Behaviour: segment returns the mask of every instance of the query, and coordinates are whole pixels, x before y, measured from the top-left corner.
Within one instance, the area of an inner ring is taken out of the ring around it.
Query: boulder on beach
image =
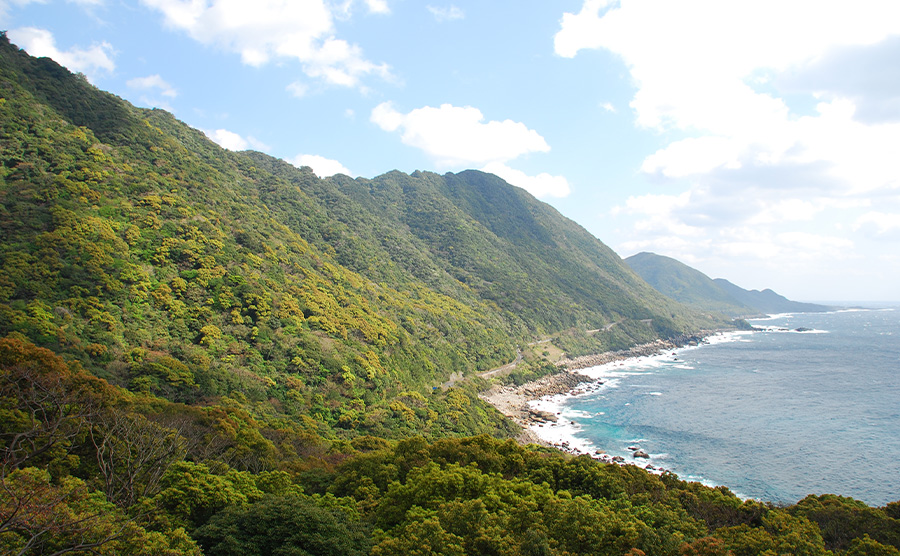
[[[532,419],[536,421],[545,421],[556,422],[558,418],[552,413],[539,410],[535,409],[530,409],[529,414]]]

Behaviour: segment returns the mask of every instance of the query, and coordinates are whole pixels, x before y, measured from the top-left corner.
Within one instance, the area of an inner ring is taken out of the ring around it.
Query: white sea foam
[[[678,357],[681,353],[695,349],[704,345],[740,341],[753,331],[735,331],[716,334],[708,337],[699,346],[686,346],[652,356],[643,356],[624,359],[580,370],[578,372],[594,380],[576,387],[577,396],[590,394],[595,395],[605,389],[620,387],[623,378],[644,373],[651,373],[666,367],[674,367],[691,370],[694,368],[679,362]],[[576,453],[595,454],[599,448],[581,435],[583,429],[575,420],[589,418],[605,412],[592,413],[568,409],[566,402],[574,396],[568,393],[550,396],[546,396],[529,402],[529,407],[536,410],[547,412],[557,416],[557,422],[531,425],[530,429],[544,441]],[[624,462],[645,467],[649,462],[643,458],[635,458],[625,455]],[[649,392],[645,395],[662,396],[662,392]],[[651,460],[669,455],[664,453],[656,457],[651,453]],[[634,439],[631,443],[638,444],[645,439]],[[618,450],[618,447],[598,447],[605,448]]]
[[[792,318],[795,313],[779,313],[775,314],[770,314],[764,317],[756,317],[745,320],[752,322],[753,321],[773,320],[785,318]]]
[[[772,325],[768,326],[763,326],[757,327],[761,332],[770,333],[785,333],[808,334],[828,334],[830,331],[818,329],[803,329],[789,328],[782,326],[777,326]]]

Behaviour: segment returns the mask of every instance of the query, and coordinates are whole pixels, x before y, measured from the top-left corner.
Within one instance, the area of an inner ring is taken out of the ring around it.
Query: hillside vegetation
[[[547,337],[572,356],[728,325],[725,318],[702,315],[655,292],[597,239],[530,195],[486,173],[389,173],[370,180],[337,176],[328,180],[259,153],[226,151],[164,111],[137,109],[47,59],[33,59],[1,37],[0,48],[0,554],[280,554],[757,554],[825,554],[827,549],[897,553],[897,507],[874,509],[848,499],[816,497],[788,510],[740,500],[726,491],[506,441],[518,431],[475,394],[487,384],[475,373],[513,361],[525,343]],[[546,369],[551,364],[530,353],[519,366]],[[468,376],[451,388],[440,387],[451,375]]]
[[[718,324],[662,297],[629,271],[606,246],[547,206],[493,176],[475,172],[445,175],[393,172],[371,180],[319,179],[311,172],[258,153],[231,153],[161,110],[141,110],[97,89],[46,59],[31,59],[7,43],[3,51],[3,192],[0,219],[0,334],[16,333],[69,358],[116,385],[179,402],[196,403],[236,394],[292,417],[309,416],[324,427],[384,435],[504,432],[509,426],[468,392],[465,408],[449,406],[445,395],[431,396],[432,388],[454,373],[469,374],[513,361],[517,346],[539,336],[620,323],[614,329],[567,348],[600,351]]]
[[[746,317],[767,314],[793,312],[818,312],[832,310],[832,307],[789,300],[769,289],[761,290],[746,290],[724,279],[710,279],[707,275],[672,258],[646,252],[642,252],[626,258],[625,262],[650,285],[666,296],[699,310],[716,312],[736,317]]]

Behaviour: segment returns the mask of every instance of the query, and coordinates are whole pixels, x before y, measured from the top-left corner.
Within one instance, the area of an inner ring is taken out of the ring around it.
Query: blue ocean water
[[[683,479],[727,486],[738,495],[778,503],[793,504],[808,494],[831,493],[850,496],[877,507],[900,499],[900,309],[892,309],[782,315],[752,323],[769,331],[737,334],[729,339],[655,358],[605,368],[603,386],[593,392],[565,400],[562,415],[576,424],[575,437],[612,455],[632,456],[629,447],[639,447],[651,455],[650,463],[677,473]]]

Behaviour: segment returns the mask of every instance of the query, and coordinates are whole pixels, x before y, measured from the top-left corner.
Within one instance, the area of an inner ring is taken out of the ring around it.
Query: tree
[[[0,481],[13,470],[26,465],[48,464],[52,461],[61,462],[82,439],[90,424],[104,405],[114,398],[114,392],[106,382],[89,375],[76,366],[68,365],[50,351],[13,337],[0,338]]]
[[[199,556],[199,550],[182,529],[152,534],[143,529],[133,519],[105,500],[101,493],[91,492],[82,480],[72,477],[65,477],[56,484],[51,483],[49,472],[34,468],[13,470],[4,480],[0,489],[0,553],[15,556],[59,556],[70,553],[91,554],[106,556]]]
[[[431,514],[417,507],[410,515],[410,520],[396,531],[392,537],[384,539],[372,549],[371,556],[462,556],[466,554],[462,545],[463,539],[444,530],[437,516]]]
[[[172,464],[183,459],[186,453],[186,442],[175,429],[163,427],[141,415],[112,410],[105,413],[90,430],[91,438],[96,449],[97,464],[104,483],[103,487],[108,499],[125,508],[129,507],[143,497],[151,497],[157,493],[160,479]]]
[[[232,506],[217,514],[204,526],[195,532],[195,537],[208,556],[260,556],[273,555],[296,556],[361,556],[368,553],[369,544],[368,535],[358,522],[352,522],[341,510],[321,508],[309,496],[295,495],[267,496],[255,503],[244,506]]]

